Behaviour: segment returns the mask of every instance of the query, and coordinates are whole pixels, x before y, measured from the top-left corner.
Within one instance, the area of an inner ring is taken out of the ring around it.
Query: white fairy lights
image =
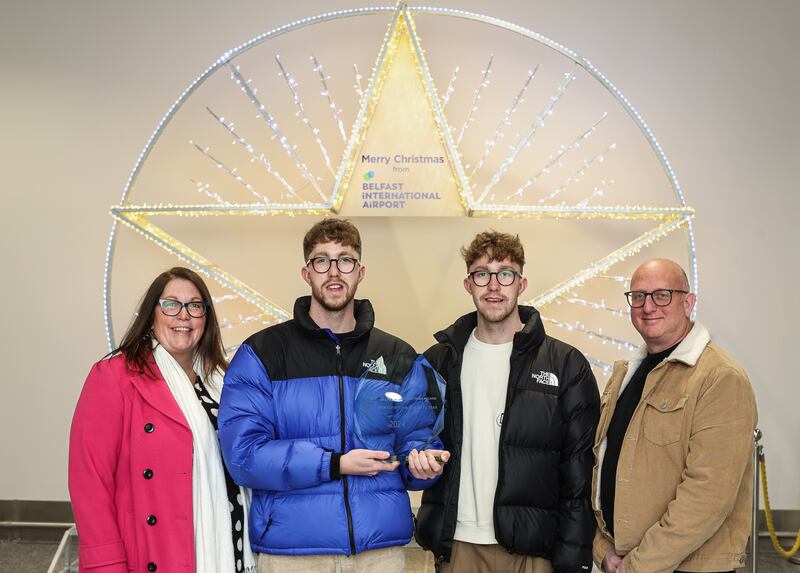
[[[210,153],[208,148],[201,147],[195,143],[190,141],[190,144],[203,155],[214,163],[218,168],[222,170],[234,179],[238,183],[246,188],[254,196],[265,204],[269,204],[270,202],[269,198],[259,192],[238,173],[238,167],[230,167],[218,159]]]
[[[474,114],[477,112],[479,103],[484,90],[490,83],[489,75],[491,74],[491,69],[495,55],[490,55],[487,65],[482,73],[482,79],[478,86],[474,92],[474,96],[466,118],[460,130],[456,141],[456,145],[460,145],[464,135],[469,126],[474,122]]]
[[[580,147],[583,142],[592,136],[602,121],[608,116],[607,112],[588,129],[582,133],[567,145],[560,145],[556,153],[550,155],[547,163],[512,194],[507,196],[505,200],[509,200],[513,197],[522,197],[526,189],[535,183],[543,174],[547,174],[554,166],[560,165],[564,156],[571,151]]]
[[[604,151],[597,154],[591,158],[583,160],[580,168],[572,174],[558,187],[551,192],[545,197],[539,199],[537,203],[543,204],[553,199],[561,193],[572,184],[579,181],[584,177],[586,172],[593,164],[604,161],[608,153],[616,148],[616,143],[612,143]]]
[[[455,84],[460,67],[459,66],[455,66],[447,86],[446,90],[442,97],[441,106],[442,110],[444,110],[449,102],[450,96],[454,93],[455,89]]]
[[[270,175],[280,182],[286,191],[288,195],[300,201],[300,199],[292,186],[277,170],[273,169],[272,164],[263,153],[257,153],[254,147],[245,138],[238,134],[233,123],[226,123],[224,119],[213,112],[210,108],[206,107],[206,109],[210,115],[234,137],[234,142],[243,147],[253,162],[255,162],[262,166]]]
[[[616,317],[630,316],[630,308],[619,308],[607,306],[604,299],[599,302],[590,301],[579,297],[573,293],[568,294],[570,295],[562,295],[555,299],[556,304],[568,303],[582,306],[597,310],[606,311]]]
[[[529,145],[531,139],[539,128],[544,124],[545,119],[553,113],[553,109],[564,94],[571,83],[577,77],[571,72],[566,74],[563,81],[553,96],[551,96],[548,104],[541,112],[525,133],[511,150],[510,154],[493,176],[485,188],[480,197],[483,198],[498,184],[500,180],[519,155],[521,151]]]
[[[361,81],[364,77],[359,72],[357,64],[353,64],[355,79],[354,88],[358,96],[359,104],[363,102],[365,94],[362,86]]]
[[[590,196],[582,200],[575,204],[575,208],[585,209],[588,205],[591,200],[597,197],[602,197],[605,193],[608,188],[616,182],[613,178],[609,180],[601,180],[601,183],[593,188]]]
[[[591,329],[581,322],[577,321],[570,323],[564,322],[551,318],[542,316],[542,321],[549,323],[569,331],[575,331],[585,335],[590,339],[598,339],[603,345],[610,344],[621,350],[633,351],[637,349],[638,345],[615,337],[604,334],[601,329],[595,330]]]
[[[298,91],[298,83],[287,71],[280,60],[280,56],[276,54],[275,60],[279,68],[281,77],[284,79],[292,95],[292,98],[297,110],[296,114],[309,129],[317,144],[323,157],[324,162],[329,171],[333,174],[333,169],[329,155],[320,137],[319,129],[313,125],[305,110],[305,107]]]
[[[304,179],[308,181],[321,197],[323,201],[327,201],[327,197],[320,187],[316,178],[298,156],[294,146],[289,143],[287,138],[282,132],[274,118],[257,96],[255,90],[250,87],[250,81],[245,80],[241,74],[238,66],[228,64],[231,73],[231,77],[246,95],[253,105],[257,108],[259,113],[258,117],[264,120],[274,134],[280,144],[294,162]]]
[[[209,197],[214,200],[221,205],[230,205],[230,203],[226,201],[217,193],[210,190],[210,184],[206,182],[203,182],[192,179],[189,180],[195,185],[195,189],[199,192]]]
[[[470,176],[471,177],[483,166],[486,160],[500,138],[504,137],[503,129],[511,125],[511,119],[520,104],[524,101],[523,97],[535,75],[538,69],[538,66],[529,72],[526,79],[512,103],[506,110],[497,127],[491,139],[486,142],[484,153],[480,160],[476,164]],[[482,202],[485,196],[486,191],[478,198],[478,202]]]
[[[330,89],[326,81],[331,78],[325,74],[322,66],[313,54],[309,57],[313,64],[313,69],[318,75],[323,89],[321,95],[327,99],[329,109],[330,109],[335,123],[337,127],[343,144],[346,144],[347,138],[341,116],[341,109],[335,103],[332,97]]]

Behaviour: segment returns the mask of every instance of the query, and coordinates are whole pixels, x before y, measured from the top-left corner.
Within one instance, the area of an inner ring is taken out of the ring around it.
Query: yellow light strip
[[[656,220],[669,221],[677,217],[692,217],[696,211],[690,207],[660,207],[619,205],[615,206],[565,206],[491,205],[471,212],[472,217],[519,218],[535,218],[539,219],[554,218],[579,219],[644,220]],[[181,205],[167,204],[114,206],[111,212],[127,215],[163,215],[196,217],[219,216],[310,215],[324,215],[333,213],[326,204],[273,204],[268,205],[260,204],[246,204],[224,205],[215,204]]]
[[[461,162],[458,149],[452,138],[450,128],[446,120],[437,90],[425,58],[420,39],[416,32],[416,27],[414,19],[408,9],[404,5],[403,15],[409,37],[417,62],[416,70],[420,80],[424,86],[430,109],[432,110],[440,141],[444,147],[461,202],[466,214],[470,214],[472,199],[471,190],[469,180]]]
[[[588,206],[578,207],[562,205],[551,206],[543,205],[532,206],[524,205],[491,205],[476,209],[471,215],[480,217],[537,218],[605,219],[620,220],[656,220],[669,221],[679,217],[693,217],[695,210],[690,207],[674,207],[622,206]]]
[[[540,309],[589,280],[605,272],[616,264],[636,254],[643,248],[662,238],[671,232],[680,228],[692,218],[689,214],[679,217],[675,217],[659,225],[627,244],[594,263],[581,271],[568,280],[557,285],[525,303]]]
[[[135,214],[123,213],[118,210],[112,209],[112,216],[175,256],[198,269],[207,276],[214,279],[223,286],[233,291],[265,313],[273,317],[279,322],[288,320],[289,314],[285,310],[262,295],[257,291],[231,275],[156,225],[150,222],[146,214],[139,213]]]
[[[338,176],[332,192],[331,201],[333,211],[338,213],[344,199],[343,189],[347,189],[354,169],[357,153],[363,143],[367,128],[370,123],[386,79],[387,62],[392,63],[398,40],[398,24],[402,13],[403,3],[398,1],[393,18],[388,27],[367,87],[363,94],[359,111],[347,146],[343,154],[343,160],[338,170]]]
[[[112,207],[111,212],[116,215],[162,215],[196,217],[219,216],[249,216],[282,215],[294,216],[299,215],[323,215],[332,213],[327,204],[302,204],[298,205],[273,203],[269,205],[248,204],[226,205],[213,204],[191,205],[158,204],[154,205],[129,205]]]

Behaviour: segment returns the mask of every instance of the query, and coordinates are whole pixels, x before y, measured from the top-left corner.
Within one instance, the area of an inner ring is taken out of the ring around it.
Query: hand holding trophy
[[[371,364],[356,383],[354,399],[354,429],[356,436],[365,448],[388,453],[384,463],[407,462],[414,477],[426,479],[441,473],[441,467],[449,458],[449,452],[440,449],[428,450],[428,446],[441,447],[438,437],[444,426],[445,402],[445,381],[424,358],[418,356],[411,366],[401,360],[379,360]]]

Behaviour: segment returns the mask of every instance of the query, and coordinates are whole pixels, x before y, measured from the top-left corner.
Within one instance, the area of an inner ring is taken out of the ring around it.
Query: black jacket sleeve
[[[591,505],[591,484],[593,464],[593,444],[600,413],[600,401],[597,383],[588,363],[580,353],[573,349],[569,357],[571,370],[576,370],[576,375],[569,377],[569,382],[561,398],[563,445],[559,469],[560,492],[559,525],[558,539],[553,551],[552,565],[558,573],[586,572],[592,570],[592,542],[596,525]]]

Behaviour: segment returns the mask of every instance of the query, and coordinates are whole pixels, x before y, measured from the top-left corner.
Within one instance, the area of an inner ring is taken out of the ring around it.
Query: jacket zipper
[[[336,365],[339,382],[340,429],[341,441],[341,451],[344,455],[346,446],[345,427],[344,379],[343,374],[341,351],[341,347],[338,343],[336,346]],[[349,500],[349,491],[348,476],[344,475],[341,477],[343,484],[344,500],[348,524],[348,529],[351,555],[356,553],[353,525],[352,516]]]

